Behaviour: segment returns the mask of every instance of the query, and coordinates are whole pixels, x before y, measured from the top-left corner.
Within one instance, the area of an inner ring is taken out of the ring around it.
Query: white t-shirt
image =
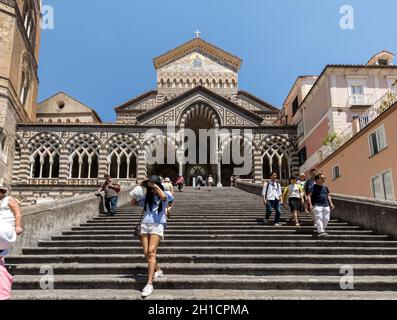
[[[0,222],[4,221],[12,225],[13,226],[15,226],[15,217],[10,208],[9,207],[9,201],[10,197],[6,197],[1,200],[0,203]]]
[[[280,199],[280,198],[282,195],[281,185],[279,183],[270,181],[266,183],[265,182],[262,192],[262,196],[267,200],[273,200]],[[267,195],[266,193],[267,190]],[[269,184],[269,188],[268,186]]]
[[[165,182],[162,184],[164,188],[164,192],[165,191],[171,192],[173,189],[173,185],[169,182]]]
[[[291,183],[288,187],[288,198],[301,198],[301,192],[299,188],[299,185],[297,184],[291,185]]]

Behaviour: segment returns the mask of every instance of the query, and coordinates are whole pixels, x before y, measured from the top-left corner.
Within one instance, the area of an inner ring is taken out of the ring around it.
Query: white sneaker
[[[163,271],[161,270],[157,271],[154,273],[154,280],[156,280],[160,277],[163,277],[164,275]]]
[[[153,292],[154,289],[153,286],[154,285],[150,285],[148,283],[142,291],[141,297],[142,295],[142,297],[146,297],[150,296]]]

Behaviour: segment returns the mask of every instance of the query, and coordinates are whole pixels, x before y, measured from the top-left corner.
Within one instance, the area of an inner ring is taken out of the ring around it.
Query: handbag
[[[139,221],[137,226],[135,228],[134,233],[134,237],[135,237],[139,238],[141,234],[141,224],[145,211],[145,209],[143,209],[142,212],[141,217]]]

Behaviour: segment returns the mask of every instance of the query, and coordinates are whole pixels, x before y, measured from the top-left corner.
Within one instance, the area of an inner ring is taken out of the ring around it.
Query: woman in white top
[[[0,186],[0,257],[5,256],[8,252],[9,247],[11,243],[15,242],[17,235],[20,235],[23,231],[21,226],[22,218],[18,202],[13,198],[6,195],[8,191],[6,187]]]
[[[290,183],[291,184],[286,187],[283,195],[283,200],[285,204],[288,201],[292,213],[294,218],[294,222],[296,226],[300,226],[298,219],[298,212],[304,203],[303,190],[301,186],[297,183],[297,178],[291,175],[290,179]]]
[[[17,235],[20,235],[23,231],[21,225],[21,215],[19,206],[16,200],[10,197],[6,196],[8,189],[0,185],[0,300],[7,300],[11,298],[12,276],[10,275],[5,267],[4,256],[8,255],[10,244],[16,242]]]

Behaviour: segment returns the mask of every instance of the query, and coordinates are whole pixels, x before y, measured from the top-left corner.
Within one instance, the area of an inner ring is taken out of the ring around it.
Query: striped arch
[[[235,135],[229,136],[221,140],[220,149],[223,155],[224,150],[231,144],[231,143],[236,141],[239,140],[241,141],[241,138],[243,138],[245,149],[247,148],[251,148],[252,152],[254,152],[258,150],[257,144],[254,141],[251,137],[248,137],[241,134],[237,135]]]
[[[109,150],[110,147],[115,143],[120,140],[121,141],[125,141],[126,144],[127,142],[137,148],[141,147],[141,143],[140,140],[133,135],[125,134],[116,134],[112,136],[104,143],[104,149]]]
[[[186,123],[191,119],[197,116],[202,116],[210,120],[214,128],[218,128],[222,125],[221,118],[217,111],[211,106],[205,103],[200,103],[200,102],[189,106],[182,111],[177,122],[180,128],[185,128]]]
[[[98,149],[102,149],[104,147],[103,144],[99,138],[92,134],[86,133],[79,133],[77,134],[76,134],[69,139],[66,144],[65,147],[70,150],[74,144],[75,144],[79,141],[83,141],[82,140],[96,145]]]
[[[32,147],[37,147],[40,143],[49,142],[50,142],[55,145],[56,144],[58,149],[59,148],[63,148],[64,144],[62,140],[57,136],[53,134],[46,132],[48,133],[39,133],[30,138],[26,144],[26,146],[32,153],[36,150]]]
[[[166,141],[171,144],[171,146],[176,150],[180,149],[179,148],[179,144],[177,140],[173,137],[168,136],[170,135],[164,134],[154,134],[148,138],[143,142],[142,147],[145,151],[147,150],[151,150],[153,151],[156,144],[157,143],[163,143]]]
[[[168,150],[174,150],[172,151],[176,154],[179,149],[179,144],[176,140],[176,139],[164,134],[155,134],[147,139],[143,144],[142,147],[143,153],[144,151],[144,156],[146,160],[151,159],[153,159],[153,155],[154,151],[161,150],[165,151],[164,152],[164,156],[167,156],[167,149],[166,151],[163,147],[166,142]],[[166,159],[159,159],[161,161]],[[157,157],[157,152],[156,155]]]
[[[21,173],[21,167],[22,153],[22,149],[26,148],[25,147],[25,145],[21,137],[17,135],[16,134],[15,141],[15,150],[13,166],[13,176],[15,177],[19,177]]]

